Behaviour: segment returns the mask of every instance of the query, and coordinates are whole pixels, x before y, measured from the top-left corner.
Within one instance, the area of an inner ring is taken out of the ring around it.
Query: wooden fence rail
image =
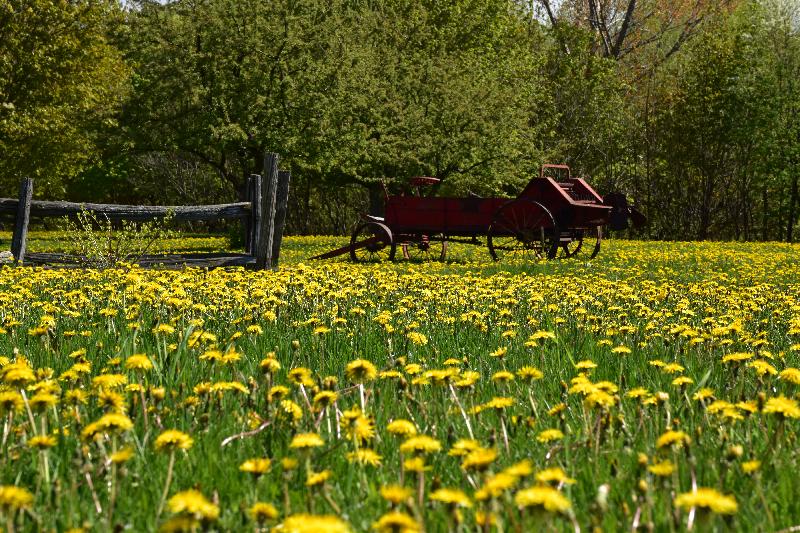
[[[163,218],[170,214],[177,221],[208,221],[241,219],[244,225],[245,245],[245,254],[163,254],[149,255],[138,258],[141,266],[174,266],[185,265],[210,267],[229,266],[246,266],[262,269],[277,267],[288,201],[289,185],[291,177],[289,171],[278,171],[278,154],[267,154],[264,163],[264,178],[260,175],[250,175],[246,190],[247,201],[225,204],[190,206],[144,206],[32,200],[33,180],[29,178],[23,179],[20,185],[19,198],[0,198],[0,215],[11,214],[15,216],[15,227],[12,241],[11,252],[17,264],[40,264],[65,266],[82,264],[87,258],[51,253],[26,253],[27,235],[30,217],[60,217],[76,215],[85,210],[110,220],[148,221]]]

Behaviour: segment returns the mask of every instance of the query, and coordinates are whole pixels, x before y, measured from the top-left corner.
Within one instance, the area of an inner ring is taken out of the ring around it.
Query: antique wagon
[[[412,178],[408,183],[416,194],[386,195],[385,217],[365,215],[354,230],[349,245],[315,257],[320,259],[334,257],[348,253],[353,261],[394,260],[399,250],[407,259],[445,259],[448,240],[483,245],[479,237],[485,237],[490,254],[496,260],[508,257],[536,260],[543,258],[572,257],[584,250],[584,240],[590,248],[589,256],[594,257],[599,251],[602,238],[602,227],[611,222],[615,230],[628,225],[628,217],[633,217],[635,222],[641,222],[643,217],[628,206],[623,195],[609,195],[606,202],[583,178],[573,178],[567,165],[543,165],[538,178],[533,178],[516,198],[448,197],[426,196],[422,194],[423,189],[437,184],[440,180],[429,177]]]

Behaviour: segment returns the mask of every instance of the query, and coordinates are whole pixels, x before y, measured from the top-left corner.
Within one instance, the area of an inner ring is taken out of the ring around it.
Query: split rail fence
[[[207,267],[244,266],[257,269],[277,268],[285,223],[291,175],[289,171],[278,170],[279,155],[270,153],[265,158],[263,175],[254,174],[249,177],[246,190],[246,201],[226,204],[187,206],[145,206],[32,200],[33,180],[27,177],[21,181],[18,199],[0,197],[0,214],[15,215],[15,221],[11,250],[15,263],[29,265],[71,266],[86,264],[87,259],[73,255],[54,253],[27,253],[26,249],[28,229],[31,217],[43,218],[73,216],[85,210],[113,221],[144,221],[162,219],[170,214],[175,221],[196,221],[241,220],[244,227],[244,253],[212,253],[150,254],[138,258],[138,265],[170,267],[188,266]]]

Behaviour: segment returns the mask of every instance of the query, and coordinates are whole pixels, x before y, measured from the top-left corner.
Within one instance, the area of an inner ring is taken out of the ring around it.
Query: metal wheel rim
[[[488,240],[489,251],[493,258],[497,261],[511,256],[527,260],[539,260],[545,257],[552,258],[556,251],[556,243],[553,239],[553,235],[558,234],[553,217],[546,208],[537,202],[530,202],[530,206],[536,206],[535,210],[524,209],[515,201],[500,208],[495,216],[489,229]],[[551,228],[545,228],[543,223],[547,223]]]
[[[442,261],[446,258],[447,244],[446,237],[442,234],[432,235],[434,236],[421,235],[419,239],[407,242],[401,244],[402,253],[404,258],[411,261],[420,261],[418,262],[437,260]]]
[[[352,235],[351,240],[351,246],[362,240],[372,237],[377,237],[379,241],[357,249],[351,249],[350,254],[351,259],[356,262],[366,263],[387,261],[393,259],[395,254],[395,245],[391,241],[391,237],[381,225],[369,222],[359,225]]]

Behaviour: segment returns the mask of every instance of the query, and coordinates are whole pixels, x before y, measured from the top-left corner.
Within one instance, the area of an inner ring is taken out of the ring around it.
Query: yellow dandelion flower
[[[437,452],[441,450],[441,444],[439,441],[432,437],[424,435],[417,435],[409,438],[402,443],[400,447],[400,451],[405,454],[418,453],[423,454]]]
[[[667,447],[673,445],[678,446],[682,446],[685,444],[691,444],[691,439],[685,432],[681,431],[668,430],[658,438],[656,444],[657,448]]]
[[[248,513],[252,520],[260,524],[277,519],[279,515],[279,513],[275,506],[269,503],[261,502],[256,502],[249,508]]]
[[[218,506],[207,500],[205,496],[197,490],[190,489],[176,494],[168,500],[168,505],[171,512],[177,514],[181,513],[194,517],[199,520],[214,521],[218,518],[220,511]]]
[[[305,485],[309,487],[313,487],[321,485],[331,478],[333,472],[327,469],[320,472],[314,472],[312,471],[308,472],[306,481]]]
[[[674,500],[675,506],[685,509],[697,508],[709,511],[718,514],[735,514],[738,510],[738,504],[733,496],[725,495],[712,488],[698,488],[693,492],[679,494]]]
[[[559,467],[552,467],[536,472],[535,479],[541,483],[570,484],[574,484],[576,480],[567,476],[565,472]]]
[[[450,505],[468,508],[472,507],[472,503],[470,499],[463,491],[457,489],[441,488],[430,494],[429,499],[435,501],[441,502]]]
[[[564,513],[570,509],[571,505],[570,501],[557,490],[548,486],[537,486],[520,490],[515,494],[514,501],[517,506],[521,508],[540,508],[553,513]]]
[[[387,485],[380,488],[380,494],[383,499],[395,505],[398,505],[408,500],[412,496],[413,492],[410,488],[404,487],[397,485]]]
[[[380,533],[393,533],[397,532],[410,533],[416,533],[422,531],[420,526],[414,518],[400,511],[389,511],[380,517],[377,521],[372,524],[372,528]]]
[[[57,442],[55,437],[51,435],[43,435],[39,436],[34,436],[27,440],[27,445],[31,448],[33,448],[41,450],[48,449],[56,445]]]
[[[564,435],[562,431],[558,429],[552,428],[554,429],[547,429],[540,432],[537,436],[536,440],[541,443],[549,443],[549,442],[563,439]]]
[[[377,376],[377,369],[374,364],[369,361],[362,359],[356,359],[347,364],[345,369],[345,373],[349,380],[354,383],[365,383],[374,380]]]
[[[157,451],[172,452],[179,449],[183,450],[187,450],[191,448],[194,442],[194,440],[187,434],[181,431],[173,429],[169,429],[162,432],[156,439],[154,444]]]
[[[325,441],[316,433],[301,433],[294,436],[290,444],[290,448],[297,449],[309,449],[323,446]]]
[[[270,470],[272,462],[269,458],[254,458],[246,461],[240,465],[239,470],[242,472],[249,473],[255,476],[258,477],[266,473]]]
[[[781,395],[781,396],[769,398],[761,411],[766,414],[776,414],[788,418],[800,418],[800,406],[796,400]]]
[[[410,421],[403,419],[397,419],[387,424],[386,429],[389,433],[403,437],[409,437],[417,434],[416,426]]]

